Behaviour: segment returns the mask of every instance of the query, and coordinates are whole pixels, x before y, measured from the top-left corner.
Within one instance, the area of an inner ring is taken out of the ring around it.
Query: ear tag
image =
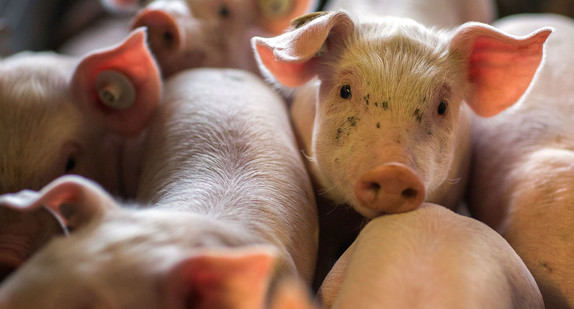
[[[123,110],[129,108],[134,104],[136,96],[134,87],[130,80],[123,74],[116,71],[108,70],[99,73],[96,78],[95,83],[99,98],[103,104],[117,110]]]
[[[294,5],[294,0],[258,0],[258,4],[261,11],[265,17],[270,18],[275,18],[287,15],[289,13],[290,13]]]

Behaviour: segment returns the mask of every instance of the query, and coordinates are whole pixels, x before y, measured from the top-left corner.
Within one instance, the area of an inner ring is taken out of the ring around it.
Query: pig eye
[[[226,5],[222,5],[219,9],[218,11],[218,15],[223,18],[227,18],[231,15],[230,14],[228,7]]]
[[[76,166],[76,156],[74,155],[72,155],[67,159],[65,169],[65,173],[68,173],[72,171]]]
[[[351,90],[351,86],[349,85],[343,85],[340,89],[340,97],[344,99],[350,99],[352,95]]]
[[[445,115],[447,110],[448,105],[446,101],[444,100],[442,100],[439,104],[437,110],[437,111],[439,115]]]

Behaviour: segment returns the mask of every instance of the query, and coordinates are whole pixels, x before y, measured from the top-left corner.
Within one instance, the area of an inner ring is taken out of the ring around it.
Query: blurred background
[[[109,16],[99,0],[0,0],[0,58],[22,50],[57,50],[69,39],[83,30],[96,24]],[[517,13],[552,12],[574,17],[574,0],[497,0],[498,17]],[[321,0],[319,10],[324,4],[327,0]],[[472,0],[459,0],[463,1],[474,1]]]

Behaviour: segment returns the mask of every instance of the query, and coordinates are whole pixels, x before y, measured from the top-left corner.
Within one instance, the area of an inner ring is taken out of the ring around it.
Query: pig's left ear
[[[517,102],[526,91],[531,83],[542,61],[544,44],[551,33],[552,29],[542,29],[526,37],[515,37],[505,34],[490,26],[478,23],[467,23],[458,28],[451,41],[451,52],[461,59],[466,70],[465,100],[476,114],[483,117],[492,117]]]
[[[251,0],[254,1],[257,7],[258,19],[257,21],[258,25],[264,29],[272,35],[278,35],[285,31],[289,26],[291,20],[301,15],[312,12],[316,9],[318,2],[317,0]]]
[[[43,207],[50,211],[61,223],[64,226],[71,230],[78,228],[96,217],[102,216],[106,211],[117,207],[111,196],[95,183],[81,176],[67,175],[56,179],[38,192],[26,190],[12,194],[7,194],[0,196],[0,204],[11,208],[15,210],[30,211]]]
[[[266,297],[277,258],[277,253],[272,247],[262,246],[257,247],[218,249],[211,249],[189,257],[178,264],[167,274],[165,287],[168,296],[169,308],[265,308]]]
[[[141,28],[133,31],[125,41],[112,48],[94,52],[83,58],[77,67],[71,81],[72,92],[80,107],[85,113],[103,122],[113,132],[127,136],[136,135],[144,129],[160,101],[161,91],[161,77],[159,69],[146,44],[146,31]]]

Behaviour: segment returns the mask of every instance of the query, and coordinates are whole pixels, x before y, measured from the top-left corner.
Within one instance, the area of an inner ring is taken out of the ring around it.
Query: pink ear
[[[161,82],[159,70],[146,44],[146,32],[142,29],[136,29],[126,40],[117,46],[110,49],[95,52],[83,58],[77,67],[71,82],[71,86],[74,96],[85,113],[97,118],[107,125],[111,131],[124,135],[135,135],[142,131],[149,121],[159,103],[161,94]]]
[[[319,309],[319,305],[315,304],[312,298],[308,287],[302,282],[293,278],[287,278],[278,282],[273,295],[270,301],[269,309]]]
[[[101,188],[93,182],[80,176],[67,175],[59,178],[50,183],[39,192],[26,190],[13,194],[8,194],[0,196],[0,204],[11,208],[31,211],[40,207],[44,207],[52,212],[61,221],[63,225],[71,229],[75,229],[89,221],[94,217],[103,215],[106,210],[113,209],[116,205],[112,198]]]
[[[272,1],[252,0],[257,4],[259,17],[258,22],[259,26],[264,29],[272,35],[278,35],[285,31],[289,26],[291,20],[301,15],[314,11],[319,1],[313,0],[276,0]]]
[[[212,249],[186,259],[174,268],[168,275],[167,280],[168,291],[171,295],[170,308],[195,308],[199,309],[218,308],[264,308],[267,293],[276,261],[276,252],[270,247],[251,247],[248,248]]]
[[[526,37],[519,38],[507,35],[490,26],[477,23],[468,23],[459,27],[451,42],[452,50],[460,54],[467,67],[467,84],[465,94],[465,100],[476,114],[483,117],[494,116],[518,101],[528,88],[543,59],[543,47],[546,40],[553,30],[547,29],[542,29]]]
[[[352,30],[354,25],[349,15],[344,11],[336,11],[338,12],[319,13],[313,14],[313,19],[305,20],[297,28],[278,36],[270,38],[253,37],[252,44],[257,56],[260,67],[264,73],[273,75],[281,84],[290,87],[295,87],[304,84],[317,74],[317,67],[318,57],[315,57],[327,40],[330,33],[337,34],[329,38],[335,39],[336,35],[339,39],[348,35]],[[326,46],[330,49],[333,46]]]

